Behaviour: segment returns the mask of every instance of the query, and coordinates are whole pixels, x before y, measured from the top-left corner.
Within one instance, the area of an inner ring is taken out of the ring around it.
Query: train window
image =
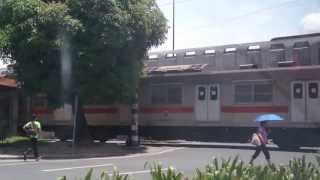
[[[259,51],[261,49],[259,45],[253,45],[248,47],[248,51]]]
[[[174,53],[167,53],[166,56],[166,58],[175,58],[176,56],[176,54]]]
[[[311,63],[311,58],[309,44],[307,41],[304,41],[300,42],[296,42],[293,47],[293,61],[297,63],[295,64],[302,65],[310,65]]]
[[[210,89],[210,100],[217,100],[218,98],[218,87],[216,86],[211,86]]]
[[[240,103],[245,103],[252,102],[252,84],[249,84],[242,83],[238,84],[235,84],[235,102]]]
[[[182,88],[177,86],[175,87],[168,87],[168,104],[181,104],[182,102]]]
[[[272,83],[266,82],[240,82],[242,83],[237,83],[234,85],[235,89],[235,102],[238,103],[263,103],[272,102],[273,88]]]
[[[293,87],[293,94],[295,99],[302,99],[303,97],[303,87],[302,83],[295,83]]]
[[[158,86],[152,86],[152,99],[151,97],[152,104],[166,104],[167,100],[167,91],[166,93],[167,89],[166,86],[156,85]]]
[[[254,84],[254,102],[271,102],[272,100],[272,84],[270,83],[263,84],[265,83],[261,84]]]
[[[302,41],[294,43],[294,46],[292,47],[297,48],[308,48],[310,46],[308,41]]]
[[[159,55],[157,54],[152,54],[148,56],[149,61],[150,60],[154,60],[159,58]]]
[[[226,48],[224,52],[227,53],[232,53],[236,52],[237,49],[235,48]]]
[[[270,49],[273,50],[281,50],[285,49],[285,48],[284,44],[280,43],[276,43],[278,44],[271,44]]]
[[[285,53],[284,48],[285,48],[284,44],[280,43],[276,44],[271,44],[270,48],[271,52],[271,62],[276,62],[274,63],[278,62],[285,61]]]
[[[261,49],[259,45],[251,45],[253,46],[249,46],[248,48],[246,60],[246,64],[250,64],[254,65],[251,67],[257,67],[259,63],[260,65],[261,63],[261,53],[260,51]]]
[[[186,53],[185,51],[185,56],[195,56],[196,54],[196,52],[194,51],[187,51]]]
[[[200,87],[198,87],[198,99],[201,100],[205,100],[206,96],[206,88],[202,86]]]
[[[182,102],[182,87],[178,85],[172,85],[164,84],[162,85],[156,85],[152,86],[152,99],[151,97],[152,104],[181,104]]]
[[[204,54],[207,55],[211,55],[215,54],[216,51],[213,49],[208,49],[204,51]]]
[[[318,92],[319,90],[318,83],[310,83],[309,86],[309,90],[308,88],[309,93],[309,97],[314,99],[318,98]]]

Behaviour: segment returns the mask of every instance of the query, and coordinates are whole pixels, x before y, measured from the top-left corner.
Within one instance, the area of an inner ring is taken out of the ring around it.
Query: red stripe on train
[[[140,112],[145,113],[193,113],[193,107],[142,107],[140,111]]]
[[[118,109],[113,107],[108,107],[110,108],[85,108],[83,109],[85,113],[92,114],[90,113],[95,114],[104,113],[109,114],[113,114],[118,113]],[[32,112],[36,114],[48,114],[53,113],[53,110],[49,109],[50,108],[37,107],[32,109]]]
[[[264,113],[268,112],[281,113],[288,113],[288,106],[254,106],[256,107],[250,106],[222,106],[221,108],[221,112],[228,113]]]
[[[32,109],[32,113],[39,114],[37,115],[44,114],[48,114],[53,113],[53,110],[49,109],[50,108],[37,107]]]
[[[263,113],[267,112],[282,113],[288,113],[288,106],[235,106],[222,106],[221,108],[221,112],[228,113]],[[141,113],[193,113],[194,111],[193,107],[142,107],[140,110]],[[97,114],[101,113],[112,114],[118,113],[118,109],[114,107],[111,107],[107,108],[84,108],[84,112],[90,114]],[[49,114],[53,112],[53,111],[47,108],[34,108],[33,107],[32,112],[38,114]]]

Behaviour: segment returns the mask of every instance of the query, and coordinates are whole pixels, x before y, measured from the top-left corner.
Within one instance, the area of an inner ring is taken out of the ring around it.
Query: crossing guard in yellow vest
[[[33,114],[32,116],[32,120],[28,122],[23,126],[23,130],[26,132],[30,139],[31,144],[31,148],[28,148],[23,154],[25,162],[27,160],[27,156],[31,151],[32,150],[34,154],[36,161],[40,161],[39,160],[38,146],[37,146],[39,135],[41,131],[41,125],[37,118],[36,114]]]

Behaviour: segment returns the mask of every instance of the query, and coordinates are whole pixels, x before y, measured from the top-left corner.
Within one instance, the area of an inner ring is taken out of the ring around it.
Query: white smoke
[[[302,29],[304,33],[311,33],[320,32],[320,12],[318,13],[311,13],[307,15],[302,19],[302,23],[303,29]]]

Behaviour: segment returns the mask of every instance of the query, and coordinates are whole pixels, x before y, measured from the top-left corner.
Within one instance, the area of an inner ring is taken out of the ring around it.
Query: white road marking
[[[72,167],[64,168],[50,169],[40,170],[43,172],[49,172],[62,171],[71,170],[78,169],[93,168],[98,167],[102,167],[113,166],[113,164],[109,164],[111,163],[107,164],[94,165],[80,166]]]
[[[175,151],[179,150],[184,149],[184,147],[181,147],[177,148],[172,148],[157,152],[149,153],[143,153],[132,155],[119,156],[109,157],[102,157],[81,159],[77,159],[55,160],[41,160],[38,162],[28,162],[14,163],[0,164],[0,167],[9,166],[24,165],[48,163],[55,163],[74,162],[86,161],[97,160],[110,160],[119,159],[134,158],[152,156],[159,155]]]
[[[150,170],[142,170],[138,171],[134,171],[128,172],[122,172],[118,174],[120,175],[130,175],[137,174],[150,173]],[[163,168],[160,170],[165,171],[169,170],[167,169],[169,168]],[[113,173],[109,173],[110,177],[112,174]]]
[[[172,148],[158,152],[150,153],[143,153],[132,155],[119,156],[109,157],[100,157],[92,158],[80,159],[58,160],[52,161],[46,160],[42,160],[42,162],[54,163],[65,162],[76,162],[80,161],[97,160],[109,160],[120,159],[133,158],[142,157],[151,156],[160,155],[165,153],[172,152],[178,150],[184,149],[184,147],[181,147],[177,148]]]
[[[149,156],[161,155],[162,154],[174,151],[182,149],[185,149],[182,147],[178,148],[174,148],[165,150],[159,152],[149,153],[145,153],[133,155],[121,156],[110,157],[100,158],[90,158],[84,160],[109,160],[118,159],[133,158]],[[78,161],[79,160],[74,160],[74,161]],[[80,160],[82,159],[78,159]]]

